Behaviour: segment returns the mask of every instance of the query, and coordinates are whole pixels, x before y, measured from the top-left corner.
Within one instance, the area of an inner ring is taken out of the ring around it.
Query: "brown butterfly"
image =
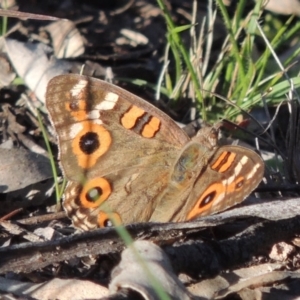
[[[116,86],[100,80],[78,75],[69,74],[55,77],[49,82],[46,95],[46,104],[58,136],[62,170],[69,181],[64,196],[64,207],[75,226],[85,230],[112,225],[111,221],[116,224],[124,224],[149,221],[157,222],[184,221],[218,212],[239,203],[255,189],[262,179],[264,171],[264,163],[258,154],[246,148],[232,145],[217,146],[217,131],[214,127],[201,130],[191,140],[179,126],[164,113],[144,100]]]

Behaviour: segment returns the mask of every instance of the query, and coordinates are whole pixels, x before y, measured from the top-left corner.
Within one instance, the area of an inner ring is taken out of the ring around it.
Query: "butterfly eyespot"
[[[113,225],[111,220],[110,219],[106,219],[103,225],[103,227],[112,227]]]
[[[91,189],[87,192],[86,197],[87,201],[95,202],[96,201],[101,197],[102,193],[102,189],[100,187],[96,187]]]
[[[186,218],[186,220],[191,220],[202,215],[207,215],[209,212],[212,206],[216,200],[219,201],[224,197],[224,187],[222,184],[218,183],[213,183],[204,191],[202,195],[200,195],[196,203],[192,209],[191,209]]]
[[[86,119],[86,102],[81,100],[80,101],[76,100],[71,100],[73,101],[67,102],[65,104],[65,108],[68,112],[69,111],[73,118],[74,118],[78,121],[82,121]]]
[[[98,223],[99,227],[108,227],[117,226],[122,224],[122,221],[120,215],[117,213],[108,213],[108,214],[101,211],[98,216]]]
[[[79,146],[82,152],[88,155],[92,154],[93,153],[99,148],[100,144],[98,134],[95,132],[88,132],[86,133],[80,137],[79,144]]]
[[[199,204],[199,208],[205,207],[208,204],[214,199],[216,195],[216,191],[213,191],[207,195],[206,196]]]
[[[95,178],[85,183],[80,193],[79,197],[81,205],[86,208],[95,208],[100,206],[110,195],[112,191],[111,185],[110,184],[107,179],[103,178]]]
[[[92,121],[87,121],[75,124],[71,127],[71,131],[75,133],[76,135],[72,142],[72,150],[77,159],[77,164],[84,169],[88,169],[94,166],[102,155],[106,153],[110,147],[112,140],[110,132],[103,126],[96,123]]]
[[[240,189],[244,184],[245,183],[244,178],[240,178],[235,185],[236,189]]]
[[[77,101],[73,101],[69,103],[69,110],[74,111],[78,111],[79,109],[79,105]]]

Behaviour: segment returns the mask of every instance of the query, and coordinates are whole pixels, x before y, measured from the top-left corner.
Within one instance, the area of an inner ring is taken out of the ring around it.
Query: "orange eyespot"
[[[67,111],[69,111],[72,116],[77,121],[82,121],[86,120],[87,116],[86,111],[86,101],[80,100],[73,100],[75,101],[67,102],[65,103],[65,107]]]
[[[234,183],[235,185],[235,190],[237,191],[241,190],[241,189],[244,185],[245,184],[245,180],[244,177],[239,177],[239,179],[238,177]]]
[[[224,186],[220,183],[214,183],[206,189],[206,191],[202,194],[198,200],[195,205],[188,214],[187,216],[187,220],[191,220],[201,215],[206,215],[215,201],[218,201],[223,198],[225,194],[225,190]]]
[[[235,178],[235,180],[228,185],[224,185],[221,183],[214,183],[209,186],[199,198],[194,206],[188,214],[186,219],[189,220],[195,219],[196,217],[203,216],[209,214],[212,210],[212,206],[214,206],[213,209],[214,212],[221,211],[229,207],[228,203],[223,201],[228,197],[234,197],[231,195],[235,195],[235,193],[240,192],[243,187],[245,183],[245,178],[242,176]],[[244,197],[239,195],[239,202],[236,198],[232,203],[231,206],[238,203],[242,201]]]
[[[104,178],[95,178],[91,180],[84,184],[82,191],[80,193],[79,198],[82,205],[87,208],[94,208],[98,207],[108,198],[112,191],[110,183]]]
[[[96,124],[92,122],[87,121],[81,123],[82,127],[81,131],[75,137],[72,142],[72,147],[73,153],[77,158],[77,162],[79,166],[86,169],[94,166],[99,158],[109,150],[112,140],[111,136],[109,131],[101,125]]]
[[[122,224],[122,221],[120,215],[117,213],[106,213],[102,211],[101,211],[98,216],[98,226],[102,228],[105,227],[107,227],[118,226]]]

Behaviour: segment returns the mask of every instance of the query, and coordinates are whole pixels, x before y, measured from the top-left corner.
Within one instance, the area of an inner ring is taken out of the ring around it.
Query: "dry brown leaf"
[[[280,269],[283,266],[280,264],[262,264],[257,266],[252,266],[248,268],[243,268],[231,271],[222,275],[219,275],[212,279],[207,279],[200,282],[189,287],[188,290],[193,294],[204,298],[211,299],[219,293],[230,290],[232,286],[234,286],[240,282],[242,282],[248,279],[255,278],[260,275],[269,273],[274,270]]]
[[[150,272],[161,288],[168,294],[171,299],[178,300],[186,300],[191,299],[190,295],[174,273],[168,258],[161,248],[151,242],[145,241],[136,241],[128,248],[122,252],[122,259],[120,263],[113,271],[112,275],[113,279],[109,287],[110,293],[116,293],[121,288],[131,289],[139,293],[146,300],[157,300],[161,299],[156,293],[153,287],[154,283],[150,276],[148,274]]]
[[[35,183],[42,181],[46,179],[51,178],[52,174],[49,159],[41,155],[36,154],[21,148],[15,149],[4,149],[0,148],[0,166],[1,164],[0,173],[0,192],[5,193],[21,189]]]
[[[219,292],[218,296],[214,297],[217,299],[221,299],[224,297],[234,293],[239,293],[245,289],[249,289],[250,287],[253,291],[256,288],[264,287],[273,285],[289,278],[293,278],[299,280],[300,280],[300,272],[278,271],[274,271],[261,275],[252,277],[248,279],[244,280],[239,280],[236,284],[232,284],[229,288]]]
[[[4,16],[8,17],[24,19],[25,20],[29,19],[42,20],[56,20],[60,19],[52,16],[51,16],[36,14],[29,13],[12,10],[0,9],[0,16]],[[10,3],[9,5],[11,5]]]
[[[300,14],[300,2],[297,0],[267,0],[266,3],[265,7],[266,9],[279,14],[286,14],[284,15],[294,14],[299,16]]]
[[[43,28],[51,35],[53,43],[54,53],[57,58],[66,58],[77,57],[83,54],[85,50],[84,45],[84,40],[80,33],[73,22],[68,20],[59,20],[61,21],[54,22]]]
[[[10,60],[19,76],[24,80],[26,84],[36,95],[41,102],[45,102],[45,94],[48,81],[55,76],[61,74],[68,73],[71,67],[69,62],[56,60],[55,57],[49,58],[49,54],[51,53],[51,49],[43,44],[34,44],[29,42],[25,43],[10,39],[5,39],[6,46],[6,50]]]
[[[22,296],[26,295],[38,300],[58,299],[63,300],[70,300],[93,299],[99,299],[102,297],[107,296],[108,292],[107,288],[104,287],[89,281],[73,279],[67,280],[57,278],[43,283],[36,284],[30,283],[26,283],[19,281],[15,280],[11,280],[1,277],[0,278],[0,289],[1,291],[13,293],[15,295]]]

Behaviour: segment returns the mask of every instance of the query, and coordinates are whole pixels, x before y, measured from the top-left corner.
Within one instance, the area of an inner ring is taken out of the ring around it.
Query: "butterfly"
[[[46,104],[53,125],[57,133],[61,166],[64,174],[69,181],[64,194],[64,208],[76,227],[85,230],[121,224],[140,222],[177,222],[191,220],[221,211],[243,201],[259,184],[264,175],[264,163],[258,154],[247,148],[231,145],[218,145],[218,129],[214,127],[205,128],[199,131],[195,137],[191,138],[168,116],[160,110],[144,100],[112,84],[94,78],[73,74],[55,76],[48,84],[46,95]]]

